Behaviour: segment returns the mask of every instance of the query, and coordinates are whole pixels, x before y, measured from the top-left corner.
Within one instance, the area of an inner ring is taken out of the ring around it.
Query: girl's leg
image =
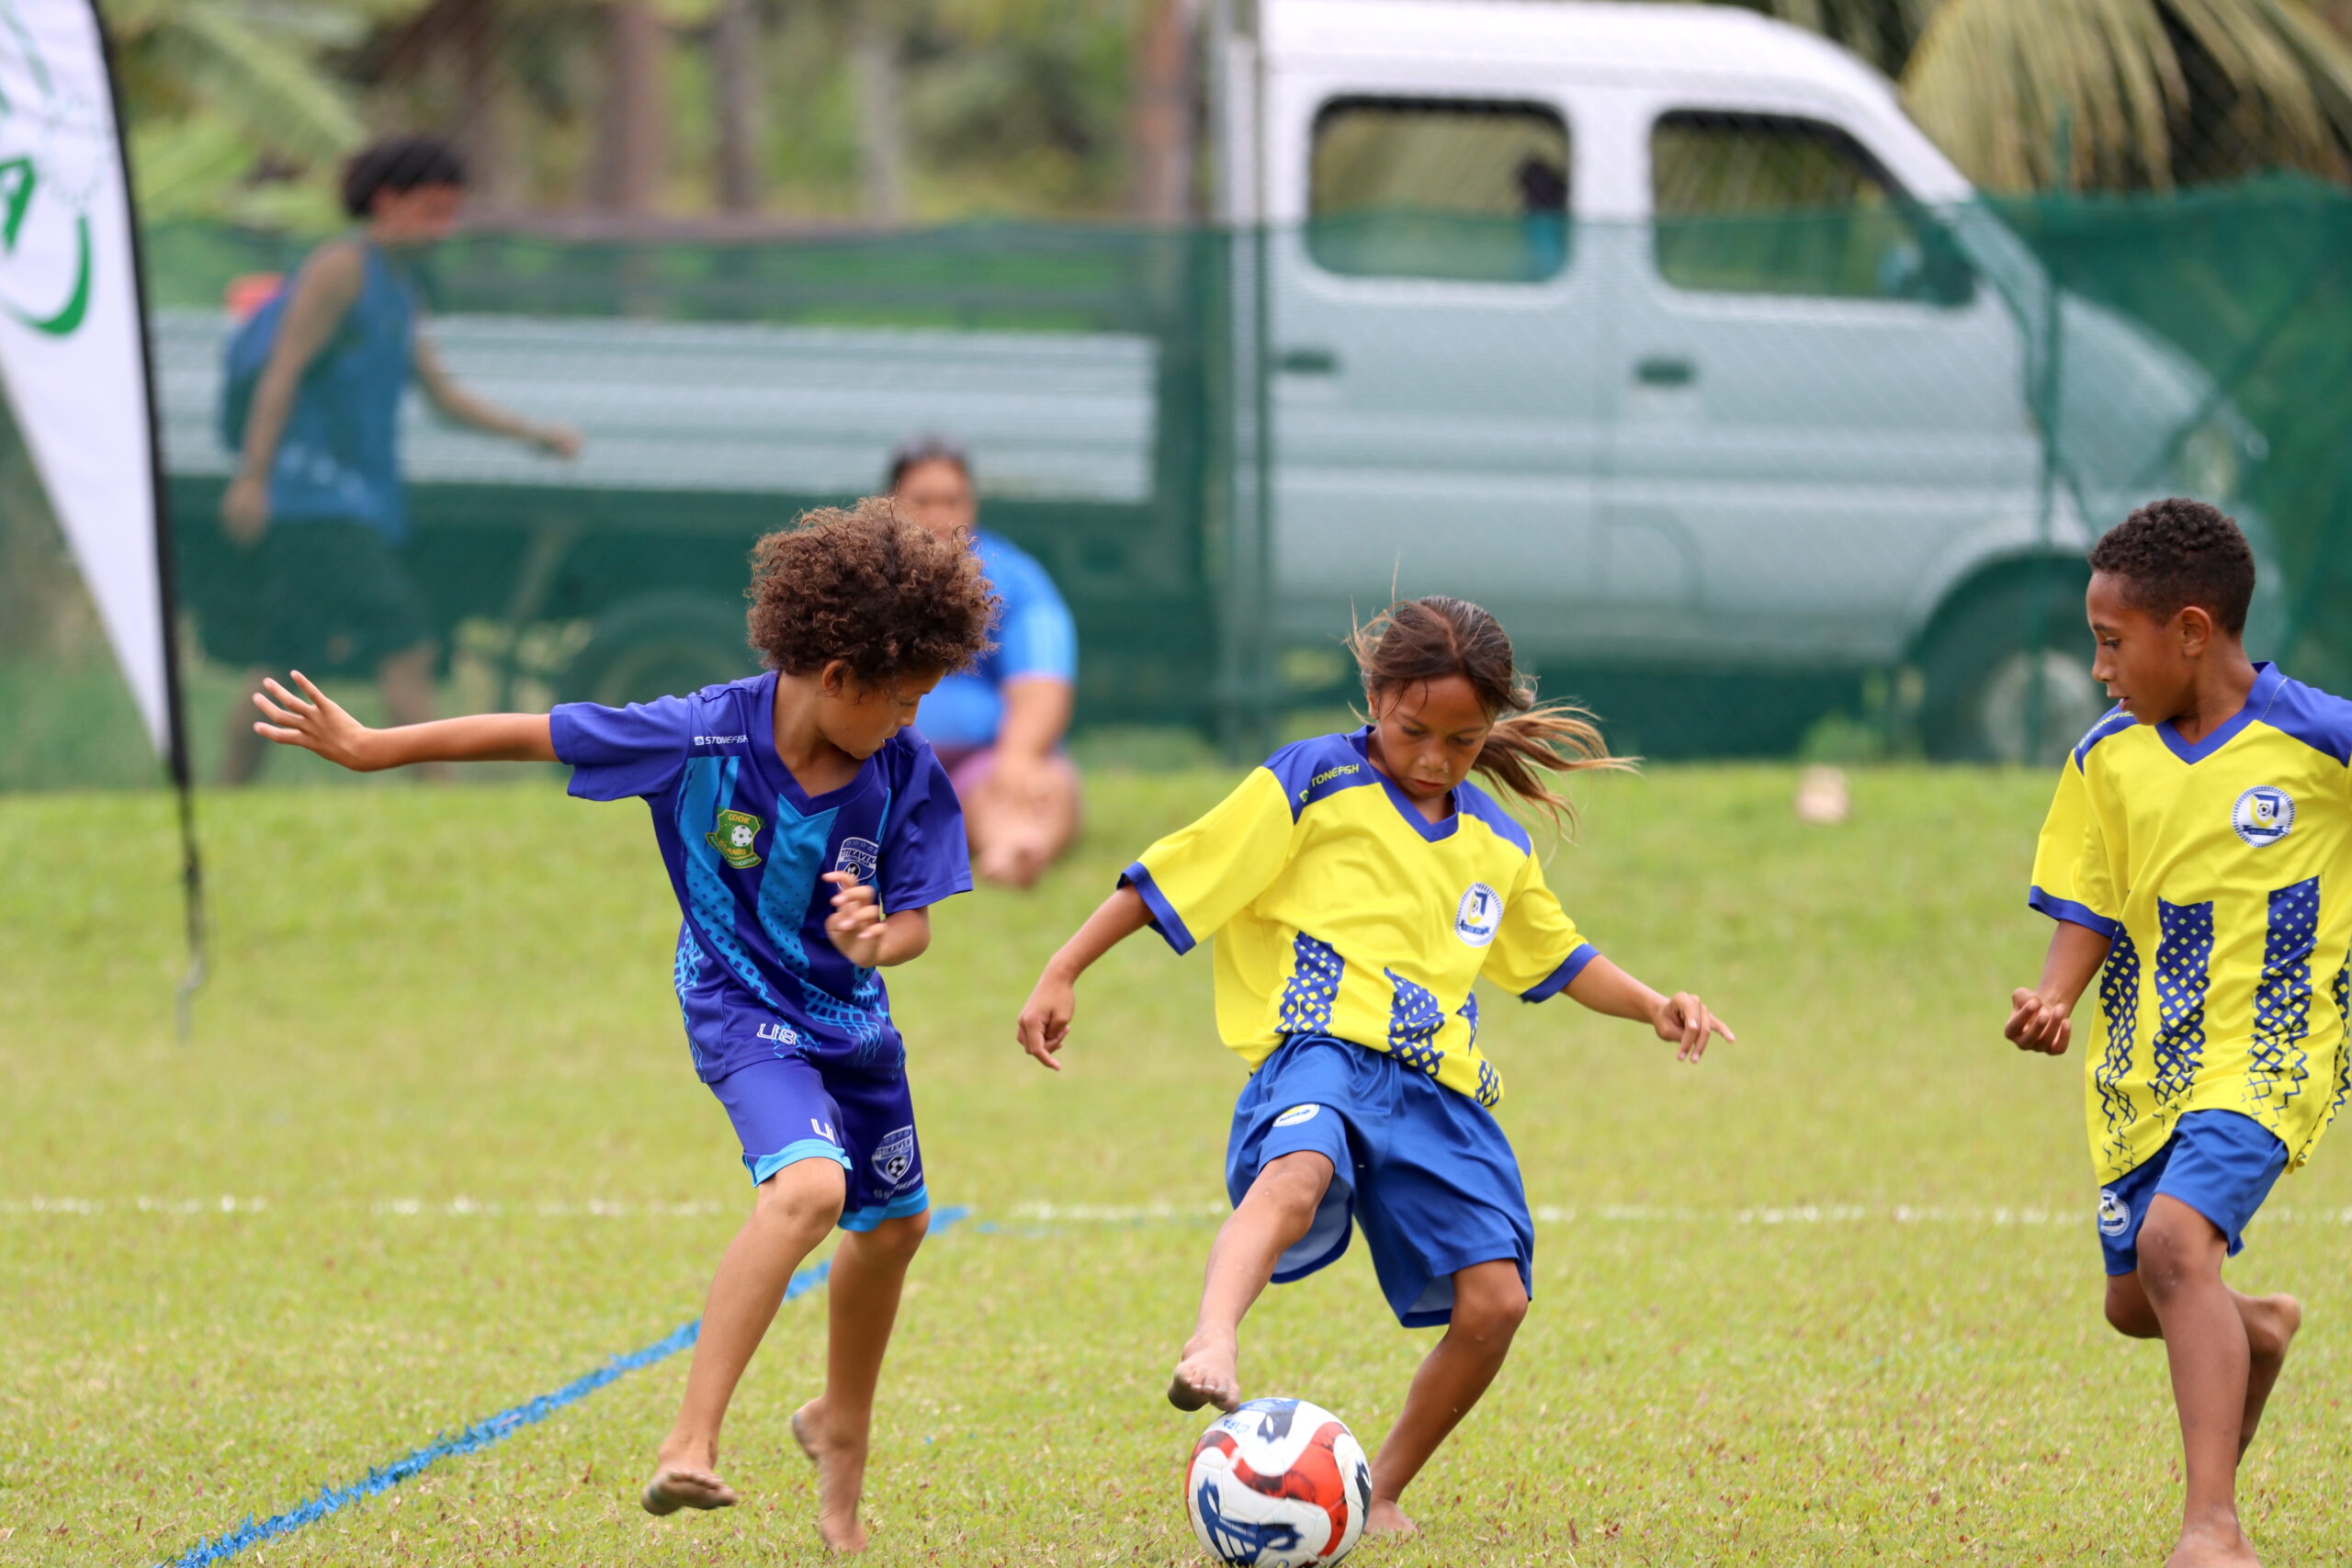
[[[1332,1161],[1322,1154],[1303,1150],[1271,1159],[1260,1169],[1243,1201],[1221,1228],[1212,1247],[1195,1330],[1184,1347],[1167,1395],[1177,1409],[1190,1411],[1210,1403],[1228,1412],[1241,1403],[1238,1370],[1238,1327],[1244,1315],[1267,1285],[1282,1255],[1306,1235],[1334,1176]]]
[[[719,1431],[732,1393],[775,1314],[793,1273],[840,1217],[845,1191],[844,1171],[834,1160],[811,1158],[788,1165],[758,1186],[752,1214],[729,1244],[710,1287],[678,1420],[658,1452],[654,1475],[640,1497],[648,1512],[666,1515],[682,1507],[711,1508],[732,1506],[737,1496],[714,1472]]]
[[[2268,1399],[2283,1369],[2284,1360],[2302,1322],[2301,1302],[2286,1292],[2254,1298],[2232,1290],[2229,1293],[2245,1330],[2249,1354],[2246,1393],[2242,1409],[2239,1450],[2241,1461],[2257,1431]],[[2164,1330],[2136,1273],[2108,1277],[2106,1318],[2118,1332],[2135,1338],[2162,1338]]]
[[[1368,1532],[1411,1532],[1415,1527],[1398,1506],[1398,1498],[1445,1438],[1477,1402],[1498,1371],[1529,1303],[1515,1260],[1500,1259],[1476,1264],[1454,1274],[1454,1306],[1448,1329],[1417,1371],[1404,1409],[1381,1445],[1372,1465],[1373,1503],[1365,1524]]]
[[[875,1391],[899,1306],[905,1274],[928,1228],[927,1213],[883,1221],[869,1232],[845,1234],[834,1255],[830,1274],[828,1369],[824,1393],[800,1408],[791,1419],[794,1435],[819,1470],[819,1533],[829,1550],[848,1552],[863,1550],[866,1536],[858,1516]]]

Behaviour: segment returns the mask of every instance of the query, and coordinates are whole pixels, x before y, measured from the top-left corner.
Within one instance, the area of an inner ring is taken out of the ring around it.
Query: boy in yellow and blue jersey
[[[2119,704],[2070,754],[2038,846],[2030,903],[2058,921],[2040,986],[2014,992],[2007,1036],[2022,1049],[2064,1053],[2074,1005],[2097,974],[2103,1039],[2086,1056],[2086,1111],[2109,1281],[2105,1314],[2120,1333],[2165,1340],[2187,1455],[2187,1509],[2172,1567],[2256,1561],[2236,1518],[2233,1479],[2302,1315],[2291,1296],[2246,1297],[2222,1284],[2222,1265],[2280,1173],[2304,1163],[2352,1089],[2352,1054],[2346,1054],[2347,960],[2352,927],[2352,705],[2250,660],[2240,641],[2256,580],[2253,555],[2233,521],[2204,502],[2172,499],[2140,509],[2094,547],[2086,608],[2098,648],[2093,671]]]
[[[1406,1326],[1446,1325],[1363,1480],[1368,1531],[1411,1531],[1398,1496],[1498,1372],[1532,1293],[1532,1228],[1514,1154],[1492,1113],[1504,1084],[1478,1049],[1477,980],[1535,1002],[1563,993],[1595,1011],[1646,1021],[1689,1062],[1726,1029],[1690,993],[1663,997],[1594,952],[1548,888],[1529,833],[1467,776],[1476,768],[1523,801],[1557,811],[1566,802],[1542,781],[1547,772],[1619,765],[1573,710],[1537,707],[1491,615],[1455,599],[1433,598],[1396,604],[1355,640],[1373,723],[1281,749],[1207,816],[1146,849],[1114,893],[1047,966],[1020,1020],[1023,1047],[1048,1067],[1069,1034],[1077,977],[1114,943],[1149,925],[1180,954],[1214,935],[1217,1026],[1250,1070],[1229,1126],[1226,1178],[1235,1211],[1214,1245],[1198,1318],[1168,1393],[1179,1409],[1238,1405],[1238,1325],[1264,1286],[1309,1275],[1340,1257],[1360,1224],[1388,1304]],[[1225,1519],[1238,1550],[1252,1544],[1246,1525]]]

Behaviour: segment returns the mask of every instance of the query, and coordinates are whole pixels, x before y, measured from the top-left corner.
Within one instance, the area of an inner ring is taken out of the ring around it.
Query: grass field
[[[215,971],[190,1047],[171,1038],[177,935],[167,803],[145,795],[0,796],[0,1562],[152,1564],[657,1339],[688,1319],[747,1196],[723,1115],[690,1075],[667,982],[674,916],[641,809],[571,803],[547,777],[487,787],[270,791],[204,803],[216,916]],[[1592,785],[1584,842],[1554,857],[1552,879],[1601,947],[1646,977],[1700,987],[1743,1035],[1692,1072],[1635,1029],[1551,1006],[1489,1005],[1487,1041],[1513,1089],[1501,1112],[1540,1211],[1536,1305],[1498,1388],[1406,1500],[1426,1534],[1362,1549],[1366,1564],[1951,1562],[2153,1564],[2169,1543],[2178,1483],[2161,1349],[2118,1340],[2100,1323],[2077,1061],[2021,1060],[1998,1039],[2007,988],[2034,975],[2047,929],[2020,898],[2042,779],[1962,772],[1863,773],[1849,826],[1801,828],[1786,770],[1710,768]],[[1082,851],[1037,895],[978,894],[943,909],[933,953],[892,980],[911,1047],[933,1199],[974,1210],[922,1257],[883,1394],[869,1505],[881,1563],[1195,1562],[1176,1476],[1199,1425],[1159,1399],[1221,1198],[1221,1147],[1238,1069],[1210,1032],[1207,962],[1138,941],[1089,977],[1068,1074],[1040,1073],[1009,1042],[1034,969],[1141,843],[1215,798],[1226,780],[1201,773],[1098,778]],[[811,1484],[784,1422],[818,1377],[820,1303],[788,1303],[729,1424],[724,1466],[748,1500],[730,1514],[649,1521],[630,1499],[685,1374],[682,1356],[635,1372],[539,1425],[243,1557],[266,1564],[766,1562],[813,1558]],[[2352,1142],[2282,1184],[2233,1277],[2304,1295],[2312,1320],[2245,1475],[2245,1517],[2273,1564],[2335,1560],[2352,1535]],[[1359,1248],[1322,1277],[1272,1292],[1245,1332],[1245,1379],[1329,1404],[1375,1443],[1430,1337],[1394,1326]]]

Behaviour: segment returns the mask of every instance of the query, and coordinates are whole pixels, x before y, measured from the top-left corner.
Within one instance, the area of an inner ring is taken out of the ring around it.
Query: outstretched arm
[[[545,714],[480,715],[379,729],[361,725],[298,671],[291,673],[302,694],[295,695],[272,677],[252,699],[265,717],[254,726],[255,732],[280,744],[302,747],[354,772],[371,772],[422,762],[504,761],[558,761],[552,742],[549,716]]]
[[[1024,1050],[1046,1068],[1060,1070],[1055,1056],[1065,1042],[1074,1015],[1076,981],[1081,974],[1113,947],[1149,924],[1149,914],[1142,897],[1130,886],[1122,886],[1113,893],[1049,961],[1023,1010],[1018,1021],[1018,1039]]]
[[[427,398],[444,416],[485,433],[526,443],[564,459],[576,457],[582,444],[578,432],[566,425],[537,423],[496,406],[466,390],[450,376],[429,340],[420,332],[413,341],[412,359],[417,378]]]
[[[1677,1060],[1696,1064],[1703,1055],[1711,1034],[1736,1042],[1731,1028],[1714,1017],[1694,993],[1660,994],[1603,957],[1594,956],[1566,988],[1565,994],[1587,1008],[1609,1016],[1650,1022],[1660,1039],[1678,1044]]]
[[[2006,1037],[2021,1050],[2057,1055],[2065,1054],[2071,1040],[2071,1014],[2081,995],[2105,962],[2111,946],[2110,937],[2072,920],[2060,920],[2052,936],[2040,985],[2031,989],[2019,987],[2012,992],[2012,1012],[2004,1032]]]

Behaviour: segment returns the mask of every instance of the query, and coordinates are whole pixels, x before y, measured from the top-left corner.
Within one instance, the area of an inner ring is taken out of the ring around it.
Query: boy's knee
[[[799,1228],[829,1229],[840,1219],[846,1195],[846,1176],[839,1163],[827,1159],[804,1159],[780,1168],[755,1189],[755,1213],[764,1219]]]
[[[1456,1276],[1455,1302],[1450,1325],[1452,1331],[1481,1344],[1508,1344],[1526,1316],[1531,1303],[1514,1267],[1505,1266],[1500,1269],[1476,1269]]]
[[[882,1220],[870,1230],[854,1235],[855,1245],[878,1260],[898,1264],[910,1260],[927,1235],[931,1215],[927,1211]]]
[[[1334,1178],[1334,1166],[1325,1155],[1310,1151],[1300,1151],[1276,1157],[1263,1166],[1252,1184],[1252,1196],[1261,1192],[1286,1215],[1303,1224],[1312,1220]]]
[[[2218,1281],[2227,1243],[2211,1221],[2195,1210],[2173,1199],[2160,1196],[2151,1206],[2136,1239],[2139,1283],[2150,1300],[2161,1303],[2183,1288],[2201,1283],[2209,1277]]]
[[[2110,1326],[2124,1336],[2136,1338],[2161,1337],[2161,1328],[2154,1316],[2145,1293],[2135,1276],[2109,1276],[2104,1303],[2104,1314]]]

